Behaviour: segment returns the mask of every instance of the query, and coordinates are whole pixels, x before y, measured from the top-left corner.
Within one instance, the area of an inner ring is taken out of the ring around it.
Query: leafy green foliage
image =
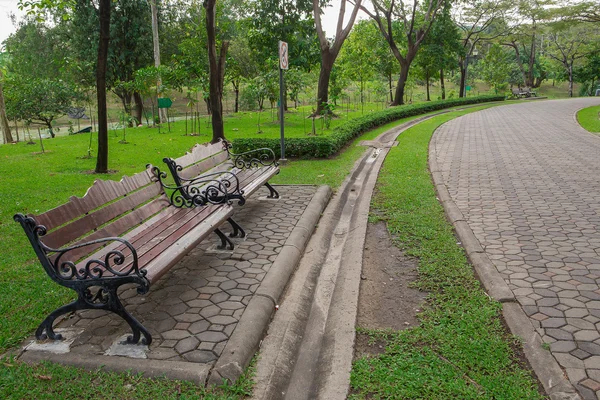
[[[333,129],[332,133],[326,136],[321,136],[306,138],[287,138],[285,144],[285,156],[305,158],[319,158],[328,157],[336,153],[352,139],[374,128],[396,120],[455,106],[505,100],[503,96],[480,96],[455,99],[395,107],[390,108],[353,119]],[[278,155],[280,151],[280,139],[260,138],[240,138],[233,140],[235,151],[242,152],[261,147],[271,148]]]
[[[45,124],[54,137],[52,122],[58,117],[67,113],[75,102],[81,98],[72,86],[65,82],[57,80],[53,80],[45,78],[25,77],[18,75],[12,75],[7,81],[4,88],[6,100],[6,109],[8,118],[13,119],[19,119],[30,122],[35,121]]]
[[[490,48],[482,62],[480,64],[480,69],[484,80],[493,87],[496,93],[497,93],[507,90],[507,82],[514,67],[516,67],[513,57],[508,51],[497,44],[493,44]]]

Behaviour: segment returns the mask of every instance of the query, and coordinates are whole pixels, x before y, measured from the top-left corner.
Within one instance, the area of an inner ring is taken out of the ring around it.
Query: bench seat
[[[142,335],[145,343],[149,345],[153,339],[145,327],[129,314],[118,298],[117,288],[125,284],[135,284],[139,294],[143,294],[174,265],[195,246],[213,232],[221,238],[221,248],[230,242],[218,227],[226,221],[232,222],[233,207],[225,201],[220,203],[208,202],[185,208],[177,207],[172,204],[153,172],[151,165],[146,170],[131,177],[124,177],[120,182],[97,180],[82,198],[74,196],[66,203],[39,215],[15,214],[14,219],[21,224],[39,260],[49,277],[55,282],[76,292],[78,299],[61,307],[49,314],[36,331],[36,339],[63,339],[53,331],[53,324],[56,318],[67,313],[84,309],[99,309],[116,313],[128,323],[133,331],[127,342],[138,343]]]

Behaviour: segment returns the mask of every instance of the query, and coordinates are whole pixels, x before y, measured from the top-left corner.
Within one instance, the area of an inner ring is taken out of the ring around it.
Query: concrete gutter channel
[[[355,326],[364,243],[371,197],[377,176],[390,147],[398,143],[393,141],[405,130],[425,120],[450,111],[446,110],[426,117],[418,118],[384,133],[372,141],[364,141],[363,145],[374,147],[365,153],[328,206],[287,289],[283,303],[270,325],[258,359],[253,399],[288,399],[292,400],[315,399],[344,399],[348,396],[355,335]],[[550,352],[542,348],[542,341],[512,292],[488,257],[458,208],[449,195],[436,161],[434,149],[429,147],[429,167],[435,187],[448,219],[452,223],[469,259],[488,294],[503,305],[503,317],[512,333],[523,340],[523,348],[526,357],[549,397],[554,400],[574,400],[580,397]]]

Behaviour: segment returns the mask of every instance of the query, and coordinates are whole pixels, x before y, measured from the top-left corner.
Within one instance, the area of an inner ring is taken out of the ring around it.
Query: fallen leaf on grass
[[[14,367],[14,365],[9,363],[4,362],[3,365],[6,367]]]
[[[37,378],[41,380],[51,380],[52,378],[52,376],[46,375],[33,375]]]

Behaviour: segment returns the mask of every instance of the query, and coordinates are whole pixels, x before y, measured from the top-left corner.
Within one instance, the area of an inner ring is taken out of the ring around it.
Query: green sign
[[[172,100],[169,98],[158,98],[158,108],[170,108],[172,105]]]
[[[466,86],[466,90],[469,91],[471,90],[471,86]],[[159,100],[160,102],[160,99]]]

